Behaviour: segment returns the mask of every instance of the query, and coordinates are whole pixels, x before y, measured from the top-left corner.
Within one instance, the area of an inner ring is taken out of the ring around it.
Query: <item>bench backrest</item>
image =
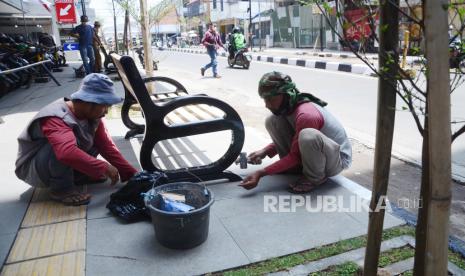
[[[114,53],[110,55],[116,67],[119,75],[123,83],[125,90],[129,92],[137,101],[140,105],[144,111],[144,113],[149,112],[153,109],[155,104],[153,103],[146,86],[144,81],[141,76],[132,58],[128,56],[121,56]]]

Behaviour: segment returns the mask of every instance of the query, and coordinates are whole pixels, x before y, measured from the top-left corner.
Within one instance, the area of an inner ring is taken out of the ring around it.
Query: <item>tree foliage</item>
[[[158,23],[168,14],[172,11],[175,7],[176,0],[162,0],[155,5],[149,8],[148,12],[149,20],[149,28]],[[132,18],[140,24],[142,23],[141,21],[139,0],[116,0],[117,2],[123,9],[128,11]]]

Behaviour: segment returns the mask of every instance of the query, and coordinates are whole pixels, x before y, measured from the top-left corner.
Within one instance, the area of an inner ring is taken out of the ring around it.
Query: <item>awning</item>
[[[262,22],[270,21],[271,20],[270,16],[264,16],[258,17],[258,16],[252,19],[252,23],[259,23],[259,21]]]
[[[13,14],[15,14],[22,13],[21,8],[21,7],[16,5],[16,3],[9,1],[0,0],[0,15]]]

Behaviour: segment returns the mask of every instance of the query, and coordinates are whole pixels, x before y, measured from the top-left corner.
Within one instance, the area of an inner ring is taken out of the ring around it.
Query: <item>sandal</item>
[[[297,194],[302,194],[310,192],[314,189],[327,181],[327,178],[321,179],[323,180],[316,182],[318,183],[313,183],[304,178],[301,178],[294,183],[289,184],[288,190],[290,193]]]
[[[49,195],[52,200],[59,202],[65,205],[66,206],[75,206],[86,205],[90,202],[91,196],[90,194],[82,193],[76,190],[72,189],[70,190],[65,191],[61,192],[58,192],[50,191]]]

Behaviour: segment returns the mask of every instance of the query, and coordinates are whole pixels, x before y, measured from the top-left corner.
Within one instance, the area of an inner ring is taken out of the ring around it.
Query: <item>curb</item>
[[[258,55],[252,53],[253,60],[257,61],[273,63],[283,64],[287,65],[305,67],[309,68],[343,72],[370,76],[373,72],[367,65],[363,64],[355,64],[335,62],[330,62],[318,60],[314,60],[297,58],[291,58],[274,56]],[[207,52],[202,49],[166,48],[164,50],[187,53],[201,54],[205,54]],[[220,56],[225,57],[227,56],[225,52],[221,52]]]
[[[416,227],[417,223],[417,215],[416,215],[405,209],[400,207],[395,204],[391,202],[390,201],[390,206],[393,212],[391,214],[403,220],[409,225],[415,227]],[[449,234],[448,239],[448,246],[453,252],[458,253],[463,257],[465,258],[465,242],[458,238],[454,236]]]

